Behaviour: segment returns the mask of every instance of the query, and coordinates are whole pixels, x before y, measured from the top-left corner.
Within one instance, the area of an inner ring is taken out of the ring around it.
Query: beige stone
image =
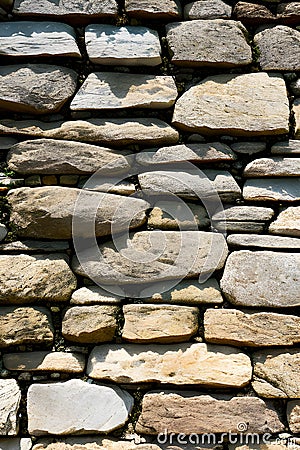
[[[273,217],[274,213],[273,209],[269,208],[253,206],[225,206],[224,209],[214,214],[213,215],[213,220],[217,221],[224,220],[224,219],[228,222],[234,221],[235,222],[246,222],[244,221],[252,222],[259,221],[257,222],[264,221],[269,221]]]
[[[199,0],[201,1],[196,1],[187,4],[184,8],[184,17],[186,20],[205,19],[225,19],[231,17],[232,8],[227,4],[221,0]]]
[[[179,18],[181,15],[181,8],[179,0],[125,0],[125,9],[129,17],[148,19],[153,20],[173,20]]]
[[[289,207],[285,209],[280,213],[275,221],[270,224],[269,228],[269,232],[273,234],[284,235],[291,236],[300,237],[300,205],[295,207]]]
[[[70,303],[73,305],[77,305],[104,304],[120,304],[122,299],[112,294],[97,286],[90,286],[88,287],[83,287],[73,292]]]
[[[35,372],[35,371],[50,372],[77,373],[82,373],[85,368],[85,356],[79,353],[55,352],[38,351],[36,352],[10,353],[3,355],[3,362],[6,369],[14,371],[18,371]]]
[[[232,234],[228,236],[227,241],[228,245],[232,247],[245,247],[254,248],[252,247],[260,248],[265,250],[270,249],[270,250],[277,249],[288,249],[292,251],[300,249],[300,239],[296,238],[266,235],[246,234]]]
[[[299,433],[300,429],[300,402],[299,400],[295,400],[293,401],[289,401],[287,404],[287,416],[288,422],[290,429],[293,433]]]
[[[96,436],[92,437],[85,437],[87,438],[79,437],[66,437],[63,441],[59,442],[51,443],[46,442],[44,443],[39,443],[34,446],[32,450],[160,450],[162,447],[155,444],[145,443],[137,444],[133,441],[123,441],[112,438],[104,438]]]
[[[191,203],[185,203],[185,207],[180,203],[166,200],[155,203],[154,207],[149,214],[148,225],[151,228],[165,230],[196,230],[199,228],[205,228],[210,225],[210,221],[207,215],[205,208],[197,204]]]
[[[257,159],[249,163],[246,167],[244,171],[243,176],[247,178],[258,177],[263,177],[280,176],[284,177],[289,176],[300,176],[300,159],[294,158],[275,157],[271,158],[265,158]]]
[[[19,387],[17,383],[14,379],[5,379],[7,380],[0,379],[0,396],[1,400],[0,413],[0,434],[14,436],[18,434],[19,426],[18,424],[19,420],[18,412],[19,406],[21,399],[21,392]]]

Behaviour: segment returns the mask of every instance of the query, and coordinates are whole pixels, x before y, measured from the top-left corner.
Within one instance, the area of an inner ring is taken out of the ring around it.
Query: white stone
[[[0,435],[13,435],[13,436],[18,434],[18,412],[19,406],[21,399],[21,392],[19,387],[17,383],[14,379],[0,379],[0,397],[1,401],[0,406]]]

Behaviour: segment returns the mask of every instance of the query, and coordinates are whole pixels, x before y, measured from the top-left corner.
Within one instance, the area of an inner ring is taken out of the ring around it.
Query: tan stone
[[[153,20],[173,20],[179,18],[181,14],[181,8],[179,0],[125,0],[125,9],[129,17],[148,19]]]
[[[246,167],[242,175],[247,178],[257,177],[261,177],[282,176],[282,177],[289,176],[300,176],[300,159],[296,158],[272,157],[274,158],[265,158],[257,159],[249,163]]]
[[[149,215],[148,222],[148,226],[151,228],[165,230],[195,230],[207,227],[211,223],[207,215],[205,208],[197,204],[191,203],[185,203],[187,210],[184,209],[180,203],[171,201],[162,201],[156,202]]]
[[[293,401],[289,401],[287,404],[287,416],[288,422],[290,429],[293,433],[299,433],[300,429],[300,402],[299,400],[295,400]]]
[[[280,213],[275,221],[270,224],[269,228],[269,232],[273,234],[284,235],[291,236],[300,237],[300,205],[295,207],[289,207],[284,210]]]
[[[133,441],[119,441],[115,439],[111,438],[104,438],[96,436],[92,437],[85,437],[87,438],[79,437],[66,437],[62,442],[48,443],[39,443],[34,446],[32,450],[159,450],[162,448],[155,444],[145,443],[137,444]]]
[[[36,372],[34,371],[53,372],[78,373],[83,373],[85,366],[85,357],[79,353],[55,352],[36,351],[36,352],[10,353],[3,355],[3,362],[6,369],[16,371]]]

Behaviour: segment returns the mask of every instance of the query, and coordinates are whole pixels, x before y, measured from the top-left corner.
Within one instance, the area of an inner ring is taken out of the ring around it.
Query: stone
[[[295,155],[300,154],[300,141],[298,140],[288,140],[290,141],[286,141],[278,142],[271,147],[271,153],[274,154],[292,155],[297,154]]]
[[[32,442],[30,438],[1,438],[0,441],[0,446],[1,450],[31,450],[32,448]]]
[[[119,307],[108,305],[95,305],[91,306],[75,306],[68,309],[65,314],[62,321],[62,334],[65,339],[69,341],[87,344],[88,343],[99,343],[112,341],[115,335],[117,328],[117,315],[119,311]]]
[[[136,188],[135,184],[129,181],[124,180],[120,181],[116,181],[120,178],[108,178],[103,174],[107,171],[104,169],[101,175],[101,171],[92,179],[93,180],[89,179],[79,183],[78,187],[85,190],[101,192],[106,192],[112,194],[131,196],[136,193]],[[130,172],[128,170],[128,175]],[[103,181],[106,180],[107,182]]]
[[[192,344],[188,343],[179,345],[146,345],[142,347],[137,344],[121,345],[114,344],[95,347],[90,354],[87,369],[87,373],[91,378],[122,383],[138,383],[149,382],[168,383],[180,385],[189,384],[195,384],[213,387],[243,387],[251,380],[252,369],[249,357],[233,347],[224,347],[208,345],[202,343]]]
[[[227,237],[227,242],[229,246],[234,248],[239,247],[253,247],[265,249],[288,249],[292,251],[300,248],[300,240],[297,238],[282,237],[276,236],[262,235],[240,234],[233,234]]]
[[[299,25],[300,13],[300,3],[291,1],[292,2],[286,3],[282,3],[278,5],[277,11],[277,15],[278,19],[285,24],[292,25]]]
[[[21,392],[19,387],[17,383],[14,379],[5,379],[7,380],[0,379],[0,395],[1,399],[0,420],[0,434],[14,436],[18,434],[18,428],[19,430],[18,421],[19,420],[18,413],[19,406],[21,399]]]
[[[138,343],[159,343],[163,344],[170,343],[185,342],[198,332],[198,318],[199,310],[195,307],[163,305],[156,305],[128,304],[123,306],[123,310],[125,321],[122,333],[122,339],[129,342]]]
[[[272,208],[261,207],[251,206],[225,206],[224,209],[218,212],[212,216],[214,221],[224,220],[224,219],[228,222],[232,221],[241,222],[252,221],[250,222],[261,221],[267,221],[271,220],[274,215],[274,212]]]
[[[44,22],[22,21],[13,22],[9,21],[1,25],[0,40],[0,55],[5,56],[9,56],[14,58],[19,57],[73,57],[82,58],[76,42],[76,36],[73,28],[63,23],[51,22]]]
[[[206,342],[216,344],[254,347],[267,346],[292,346],[300,342],[299,330],[300,322],[300,318],[296,316],[266,312],[262,312],[242,311],[234,309],[206,309],[204,316],[204,334]]]
[[[133,406],[133,399],[131,395],[117,387],[112,387],[90,384],[78,379],[74,379],[63,383],[41,384],[34,384],[29,387],[27,398],[28,426],[29,433],[35,436],[49,434],[60,435],[71,434],[106,433],[121,427],[127,420]]]
[[[0,110],[18,113],[45,114],[59,111],[67,101],[75,92],[77,85],[77,73],[70,69],[63,67],[41,64],[31,64],[29,65],[22,65],[2,66],[0,69]]]
[[[172,20],[180,18],[181,14],[181,9],[180,2],[176,0],[125,0],[125,10],[129,17],[140,19],[159,20]]]
[[[297,97],[299,97],[300,95],[300,80],[298,77],[298,79],[290,84],[290,89],[293,95]]]
[[[34,121],[14,121],[8,120],[0,122],[0,134],[25,136],[91,142],[107,145],[118,146],[131,145],[129,144],[150,146],[154,145],[175,144],[179,141],[179,136],[178,132],[163,121],[158,119],[141,118],[139,119],[91,119],[88,121],[79,120],[75,121],[46,123]]]
[[[293,103],[292,110],[293,114],[294,112],[295,128],[295,139],[299,139],[300,137],[300,98],[296,98]]]
[[[15,241],[7,243],[0,244],[0,251],[6,253],[59,253],[70,249],[69,243],[66,241],[47,241],[27,240],[22,241]]]
[[[239,424],[243,423],[248,425],[247,432],[260,434],[267,433],[276,433],[284,430],[284,426],[275,410],[261,399],[253,397],[232,397],[228,395],[214,395],[204,394],[194,391],[184,392],[160,391],[150,391],[144,396],[142,404],[142,411],[136,426],[136,432],[145,434],[172,433],[176,434],[183,433],[186,435],[192,434],[213,433],[240,433]]]
[[[97,72],[89,75],[75,96],[71,103],[70,107],[72,111],[76,111],[92,109],[101,110],[127,108],[154,108],[163,109],[171,107],[174,104],[178,94],[174,79],[170,76],[161,76],[137,74],[129,74],[109,72]]]
[[[300,371],[299,367],[300,357],[299,349],[291,349],[287,350],[277,349],[271,349],[269,350],[262,350],[258,351],[253,354],[254,372],[254,381],[252,382],[252,386],[259,396],[270,398],[298,398],[300,390]]]
[[[247,178],[262,177],[275,177],[280,176],[284,177],[295,176],[300,176],[300,159],[295,158],[275,157],[270,158],[263,158],[257,159],[249,163],[246,167],[242,175]]]
[[[48,309],[41,307],[25,307],[1,307],[0,316],[0,347],[5,348],[18,345],[51,345],[54,337],[54,333],[51,321],[51,316]]]
[[[300,427],[300,404],[299,400],[295,400],[291,401],[288,401],[287,406],[287,417],[290,430],[294,433],[299,433]]]
[[[162,63],[160,54],[161,52],[161,47],[158,34],[156,31],[145,27],[137,26],[116,27],[116,26],[101,24],[96,24],[87,26],[85,33],[85,40],[87,51],[90,61],[96,64],[109,65],[118,65],[135,66],[139,65],[148,66],[156,66]]]
[[[72,239],[72,220],[75,215],[78,224],[74,229],[74,233],[83,237],[90,237],[90,232],[84,225],[84,221],[92,218],[92,209],[96,206],[95,228],[96,236],[110,235],[112,227],[115,232],[126,230],[128,225],[132,229],[143,224],[146,220],[145,210],[149,207],[148,203],[141,199],[124,197],[116,195],[56,186],[29,188],[28,187],[15,189],[9,192],[8,199],[11,206],[11,221],[18,230],[18,235],[22,237],[57,239]],[[82,228],[79,229],[79,221],[82,221]],[[132,217],[130,225],[126,222]],[[76,204],[76,212],[74,210]]]
[[[300,305],[300,299],[298,294],[300,287],[300,254],[268,251],[258,251],[254,252],[246,250],[243,250],[231,253],[227,260],[223,276],[221,280],[221,288],[223,293],[230,302],[235,305],[255,307],[268,307],[273,308],[288,307],[292,307]]]
[[[240,221],[236,222],[232,221],[224,222],[221,221],[217,222],[213,222],[214,229],[218,230],[219,232],[242,233],[262,233],[265,229],[265,224],[262,222],[253,222],[255,221],[249,222],[244,222]]]
[[[206,209],[197,204],[191,203],[185,203],[185,207],[184,209],[180,203],[173,201],[164,200],[156,202],[149,215],[148,222],[148,227],[155,229],[168,230],[194,230],[200,228],[204,228],[210,225],[210,221],[207,215]],[[187,215],[185,208],[188,208],[189,215]]]
[[[242,1],[238,1],[235,6],[233,10],[233,14],[236,18],[238,20],[248,25],[252,25],[256,26],[259,24],[268,23],[272,22],[276,20],[276,16],[272,13],[270,9],[263,5],[258,4],[254,3],[250,3]]]
[[[167,33],[166,37],[171,55],[171,62],[176,65],[191,66],[203,66],[223,68],[229,68],[247,65],[252,62],[251,48],[248,44],[245,37],[246,30],[242,24],[238,22],[220,19],[214,20],[194,20],[190,22],[185,22],[171,23],[166,26]],[[197,45],[193,45],[196,40]],[[238,47],[239,51],[235,51]]]
[[[32,450],[160,450],[164,447],[154,444],[150,443],[136,443],[132,440],[118,440],[114,438],[109,438],[94,436],[92,437],[67,437],[62,441],[50,443],[48,442],[40,442],[34,446]],[[10,450],[16,450],[14,449],[7,449]]]
[[[70,303],[72,305],[81,305],[102,304],[121,304],[121,300],[118,296],[113,295],[101,288],[97,286],[90,286],[88,287],[83,287],[73,292]]]
[[[25,174],[91,174],[105,167],[105,174],[107,175],[120,173],[129,171],[130,165],[125,156],[119,152],[103,147],[72,141],[60,141],[52,139],[35,139],[21,142],[13,146],[7,156],[7,161],[9,169],[15,172]]]
[[[50,372],[76,373],[80,373],[84,372],[85,366],[85,358],[82,354],[78,353],[54,352],[38,351],[36,352],[10,353],[3,355],[3,362],[6,369],[14,371],[18,371],[35,372],[35,371]]]
[[[289,207],[280,212],[276,220],[270,224],[269,228],[269,232],[273,234],[285,235],[290,236],[300,237],[300,205],[295,207]]]
[[[297,178],[287,178],[282,178],[258,179],[254,178],[246,181],[243,191],[243,196],[245,200],[254,201],[284,201],[291,202],[300,200],[300,180]]]
[[[189,3],[184,7],[184,16],[185,20],[206,19],[229,19],[231,16],[232,8],[227,4],[221,0],[202,0]]]
[[[239,142],[232,144],[231,145],[232,150],[237,153],[251,155],[257,153],[262,152],[266,150],[266,143],[257,141],[258,142]]]
[[[1,223],[0,224],[0,242],[4,240],[7,234],[7,229],[5,225]]]
[[[285,82],[281,76],[275,76],[265,73],[250,73],[239,75],[233,74],[209,76],[197,85],[190,88],[177,100],[173,117],[173,124],[184,131],[197,132],[205,134],[221,134],[243,136],[276,135],[289,132],[289,104],[287,98]]]

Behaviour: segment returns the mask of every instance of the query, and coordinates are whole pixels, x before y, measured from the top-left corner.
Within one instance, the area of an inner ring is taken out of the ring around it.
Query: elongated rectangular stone
[[[280,154],[285,155],[285,154],[289,155],[300,154],[300,141],[298,140],[288,140],[290,141],[286,141],[278,142],[271,147],[271,153],[274,154]]]
[[[276,220],[270,224],[269,228],[269,232],[273,234],[284,235],[291,236],[300,237],[300,206],[296,206],[294,207],[289,207],[281,211],[278,216]]]
[[[125,0],[125,9],[128,15],[135,18],[142,19],[140,18],[151,20],[173,20],[179,18],[181,15],[181,8],[179,0]]]
[[[300,178],[289,178],[282,178],[260,179],[254,178],[246,181],[243,191],[243,196],[245,200],[254,201],[284,201],[291,202],[300,200]]]
[[[248,164],[243,172],[243,176],[247,178],[264,177],[277,177],[300,176],[300,158],[294,158],[274,157],[272,158],[265,158],[257,159]]]
[[[231,234],[227,239],[228,245],[235,248],[237,247],[269,249],[271,250],[280,249],[289,249],[290,251],[299,250],[300,248],[300,238],[292,238],[286,237],[265,235],[237,234]]]
[[[9,353],[2,356],[4,365],[8,370],[17,371],[36,372],[34,371],[49,372],[78,373],[83,373],[85,366],[85,357],[80,353],[36,351],[38,352]]]

